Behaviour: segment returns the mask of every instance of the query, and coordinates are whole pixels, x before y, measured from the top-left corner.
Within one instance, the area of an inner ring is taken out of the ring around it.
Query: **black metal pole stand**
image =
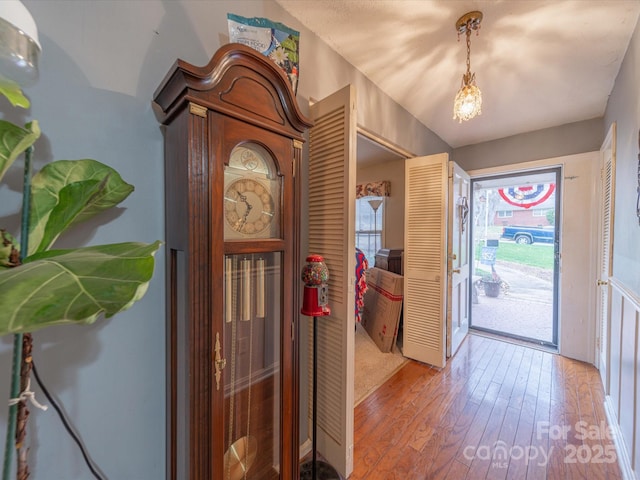
[[[317,351],[317,329],[318,319],[315,315],[313,318],[313,372],[312,376],[313,382],[312,395],[313,399],[312,412],[312,445],[311,480],[339,480],[342,478],[335,469],[329,464],[325,462],[317,462],[317,450],[316,446],[317,438]],[[308,479],[309,462],[306,462],[301,469],[301,479]]]
[[[313,394],[312,417],[313,428],[312,435],[312,479],[317,480],[316,472],[317,462],[317,450],[316,446],[317,438],[317,367],[317,318],[315,315],[313,318]]]

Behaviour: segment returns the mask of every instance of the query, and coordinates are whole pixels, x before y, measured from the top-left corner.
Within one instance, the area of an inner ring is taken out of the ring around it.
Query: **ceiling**
[[[640,12],[640,0],[496,0],[490,1],[444,0],[276,0],[281,6],[373,81],[379,87],[453,148],[602,116]],[[472,10],[480,10],[484,16],[479,33],[471,35],[471,67],[483,96],[482,115],[460,124],[452,118],[453,101],[466,68],[466,48],[464,35],[458,42],[455,24],[459,17]]]

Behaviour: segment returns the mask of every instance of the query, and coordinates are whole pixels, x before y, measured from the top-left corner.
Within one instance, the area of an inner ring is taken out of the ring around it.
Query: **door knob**
[[[598,280],[597,283],[598,286],[605,286],[609,284],[608,281],[606,281]]]
[[[459,273],[462,271],[459,269],[452,269],[452,273]]]

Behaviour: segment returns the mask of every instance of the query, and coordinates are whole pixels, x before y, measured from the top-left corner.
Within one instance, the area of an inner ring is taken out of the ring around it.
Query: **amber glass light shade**
[[[481,114],[482,98],[481,92],[473,80],[473,83],[464,84],[457,93],[454,102],[454,119],[458,119],[461,124],[462,120],[467,121]]]

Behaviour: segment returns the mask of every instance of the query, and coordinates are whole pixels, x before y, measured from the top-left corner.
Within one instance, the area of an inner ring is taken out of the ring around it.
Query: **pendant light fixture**
[[[466,121],[476,116],[481,114],[481,109],[482,99],[481,92],[475,82],[475,73],[471,73],[470,68],[470,40],[471,32],[479,30],[483,15],[481,11],[472,11],[460,17],[456,23],[456,29],[458,36],[462,35],[466,35],[467,56],[466,57],[466,72],[462,78],[462,84],[460,89],[456,95],[454,103],[454,113],[453,120],[458,119],[460,123],[464,120]]]

